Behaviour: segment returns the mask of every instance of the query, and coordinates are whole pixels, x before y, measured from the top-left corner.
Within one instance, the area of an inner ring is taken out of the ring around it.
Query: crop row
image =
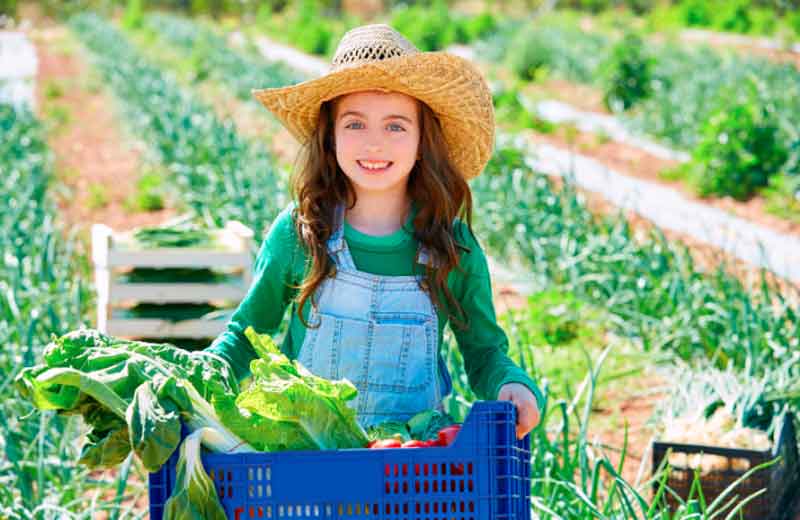
[[[73,29],[91,51],[95,66],[107,80],[110,88],[120,100],[127,120],[170,174],[187,206],[196,214],[211,224],[221,227],[227,220],[236,219],[252,227],[257,236],[262,236],[265,229],[285,204],[285,189],[281,183],[272,157],[263,146],[253,144],[237,135],[232,121],[217,118],[212,108],[202,103],[193,95],[180,87],[173,77],[146,61],[119,30],[95,15],[81,14],[72,19]]]
[[[38,361],[52,334],[62,334],[84,323],[90,301],[87,262],[76,250],[74,240],[63,236],[49,191],[53,179],[52,156],[46,144],[43,125],[29,112],[0,104],[0,132],[4,137],[0,142],[0,199],[3,205],[0,214],[0,344],[4,345],[0,352],[0,444],[4,455],[0,460],[0,517],[12,519],[25,518],[88,518],[104,509],[108,511],[118,509],[118,502],[91,506],[88,493],[114,489],[115,481],[101,478],[90,484],[88,470],[76,464],[78,452],[72,440],[79,430],[79,421],[49,412],[34,414],[30,403],[18,398],[12,382],[21,369]],[[69,511],[82,511],[73,516]]]
[[[194,69],[194,77],[202,79],[208,77],[218,80],[224,80],[228,88],[233,88],[237,99],[248,101],[255,101],[251,93],[252,88],[279,87],[297,83],[304,78],[283,62],[267,62],[253,51],[234,51],[227,44],[224,38],[208,27],[177,16],[160,13],[145,16],[144,27],[173,47],[180,49],[186,56],[186,60]]]

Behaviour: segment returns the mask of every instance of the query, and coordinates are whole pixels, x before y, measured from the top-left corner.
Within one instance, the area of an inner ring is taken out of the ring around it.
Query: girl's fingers
[[[516,434],[518,439],[522,439],[527,434],[539,423],[539,413],[537,404],[534,396],[527,388],[522,385],[509,384],[502,387],[498,396],[498,400],[504,400],[512,402],[517,410],[517,417]]]

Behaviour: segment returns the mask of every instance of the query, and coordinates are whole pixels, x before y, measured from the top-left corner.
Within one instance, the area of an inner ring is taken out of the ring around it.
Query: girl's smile
[[[358,165],[370,173],[376,173],[381,172],[385,170],[390,167],[393,163],[390,161],[357,160]]]
[[[334,133],[336,157],[341,169],[351,182],[359,199],[363,196],[395,194],[399,196],[405,194],[408,177],[416,161],[420,137],[418,100],[397,92],[363,91],[342,96],[336,104]]]

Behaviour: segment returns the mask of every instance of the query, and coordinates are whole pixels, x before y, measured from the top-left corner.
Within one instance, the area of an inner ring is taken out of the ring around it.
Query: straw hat
[[[490,157],[494,140],[494,114],[491,93],[484,79],[475,66],[463,58],[443,52],[421,52],[399,33],[384,23],[354,28],[345,34],[339,44],[333,59],[331,72],[321,77],[288,87],[253,90],[253,95],[279,119],[299,142],[306,143],[317,125],[321,103],[345,94],[367,90],[385,90],[403,93],[421,100],[429,106],[439,119],[448,148],[450,159],[467,180],[480,174]]]

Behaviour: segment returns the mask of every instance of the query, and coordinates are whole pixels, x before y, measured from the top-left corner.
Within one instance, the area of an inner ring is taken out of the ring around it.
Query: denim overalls
[[[438,351],[438,317],[431,299],[419,286],[417,276],[382,276],[357,271],[343,233],[344,205],[336,209],[334,231],[326,245],[336,267],[336,276],[323,281],[316,293],[317,307],[311,306],[309,321],[313,328],[307,329],[304,341],[298,354],[298,360],[314,374],[329,379],[347,378],[358,388],[358,397],[347,404],[356,410],[358,422],[365,428],[389,420],[406,421],[416,413],[433,408],[441,410],[441,401],[453,388],[447,368]],[[419,263],[427,262],[427,252],[420,248]]]

